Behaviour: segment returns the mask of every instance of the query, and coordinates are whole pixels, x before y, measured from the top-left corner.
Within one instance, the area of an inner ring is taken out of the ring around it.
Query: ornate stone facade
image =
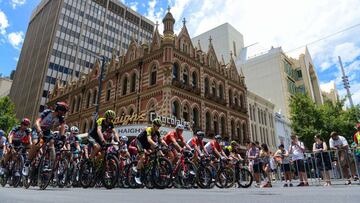
[[[145,113],[148,117],[150,112],[155,112],[160,115],[167,116],[174,116],[179,119],[183,119],[192,123],[192,129],[203,129],[209,137],[215,134],[219,134],[232,140],[237,140],[243,143],[249,139],[249,118],[247,113],[246,88],[243,73],[238,73],[233,58],[226,64],[223,59],[218,60],[210,39],[208,52],[204,53],[198,44],[196,48],[192,43],[184,21],[183,26],[179,34],[175,35],[173,29],[175,21],[169,10],[163,21],[165,30],[161,36],[156,25],[151,44],[139,44],[134,38],[126,53],[120,56],[114,54],[111,61],[107,63],[105,71],[100,102],[100,115],[108,109],[114,109],[118,115],[131,115],[135,113]],[[78,81],[61,87],[58,82],[51,96],[50,105],[59,100],[66,100],[70,105],[70,111],[66,119],[68,123],[79,125],[82,133],[92,127],[92,117],[95,109],[98,87],[98,77],[101,63],[96,62],[91,73],[83,77]]]

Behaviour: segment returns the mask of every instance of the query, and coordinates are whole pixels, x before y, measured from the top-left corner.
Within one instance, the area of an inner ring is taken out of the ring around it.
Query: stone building
[[[230,55],[230,61],[226,63],[223,59],[218,60],[210,37],[208,51],[204,52],[199,44],[193,45],[184,20],[182,29],[177,36],[174,32],[175,21],[169,9],[163,20],[164,28],[163,35],[160,34],[156,25],[151,42],[147,44],[140,44],[133,38],[128,49],[123,55],[119,56],[114,53],[110,61],[106,64],[100,102],[100,116],[108,109],[114,109],[119,117],[115,121],[120,125],[127,125],[137,123],[147,123],[151,120],[150,116],[156,114],[160,116],[188,122],[190,130],[200,129],[206,131],[208,137],[219,134],[232,140],[236,140],[242,143],[249,139],[249,118],[247,114],[247,104],[246,97],[247,91],[243,74],[237,71],[232,55]],[[80,126],[81,131],[85,132],[92,127],[98,88],[98,78],[100,71],[100,62],[97,61],[90,73],[81,77],[78,81],[63,85],[57,82],[51,95],[49,105],[52,105],[55,101],[64,100],[70,104],[70,111],[67,116],[66,122]]]

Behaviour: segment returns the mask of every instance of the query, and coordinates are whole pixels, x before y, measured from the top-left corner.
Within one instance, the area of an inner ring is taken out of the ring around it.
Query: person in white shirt
[[[309,186],[306,171],[305,173],[304,156],[305,148],[304,143],[299,141],[297,136],[296,135],[292,135],[291,138],[291,144],[288,151],[292,156],[292,160],[295,165],[295,169],[299,175],[300,183],[300,184],[296,186]]]
[[[346,183],[344,184],[348,185],[351,184],[349,170],[350,167],[352,173],[355,178],[356,176],[355,167],[353,163],[350,162],[350,159],[348,151],[349,149],[349,145],[346,139],[342,136],[341,136],[336,132],[332,132],[330,135],[329,145],[332,150],[336,150],[336,151],[341,169],[342,169],[343,177],[347,179]]]

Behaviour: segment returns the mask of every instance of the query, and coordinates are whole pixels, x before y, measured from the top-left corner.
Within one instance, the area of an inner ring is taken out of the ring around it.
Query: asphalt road
[[[201,189],[193,189],[189,190],[177,189],[155,190],[143,189],[118,189],[108,190],[100,188],[91,189],[71,188],[49,188],[42,192],[36,188],[25,189],[21,188],[0,187],[0,203],[25,202],[34,202],[38,203],[61,202],[67,203],[76,202],[78,203],[83,202],[89,203],[94,202],[100,203],[107,202],[128,202],[167,203],[203,203],[229,203],[233,202],[240,203],[249,202],[253,203],[260,202],[264,203],[273,202],[279,203],[282,202],[289,202],[293,203],[302,202],[314,202],[319,203],[324,202],[328,203],[353,202],[360,202],[360,185],[353,185],[349,186],[341,185],[337,185],[329,187],[315,186],[305,187],[299,188],[295,187],[289,188],[284,188],[279,184],[275,184],[273,188],[255,188],[241,189],[237,188],[223,189],[214,188],[205,190]]]

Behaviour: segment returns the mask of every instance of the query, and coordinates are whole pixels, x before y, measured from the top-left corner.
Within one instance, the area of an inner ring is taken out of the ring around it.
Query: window
[[[183,118],[185,121],[189,121],[190,120],[189,117],[189,109],[187,105],[184,105],[183,110]]]
[[[215,98],[217,96],[216,87],[216,85],[214,81],[212,83],[212,94]]]
[[[242,128],[242,140],[240,140],[243,144],[246,140],[246,134],[247,128],[246,127],[246,123],[243,123]]]
[[[136,73],[133,73],[131,79],[131,85],[130,92],[135,92],[136,84],[136,76],[137,78]]]
[[[207,112],[205,116],[206,132],[207,134],[211,129],[211,117],[209,112]]]
[[[126,75],[123,80],[122,87],[122,95],[126,95],[127,93],[127,86],[128,80]]]
[[[231,122],[231,137],[234,138],[235,134],[235,124],[233,120]]]
[[[86,104],[86,108],[89,108],[90,107],[91,93],[92,92],[88,91],[87,96]]]
[[[153,66],[151,70],[150,85],[155,85],[157,81],[157,67],[155,66]]]
[[[193,108],[193,131],[194,129],[194,128],[198,128],[200,127],[199,124],[199,112],[197,108]]]
[[[179,65],[176,63],[174,63],[172,71],[173,79],[174,80],[179,80]]]
[[[178,101],[173,101],[172,104],[172,115],[177,118],[181,117],[179,116],[180,114],[180,106]]]
[[[111,91],[112,85],[110,81],[109,81],[106,88],[106,101],[109,101],[111,96]]]
[[[240,96],[240,105],[243,109],[244,107],[244,103],[245,105],[244,98],[244,97],[241,93]]]
[[[76,111],[79,112],[81,105],[81,97],[79,97],[77,101],[77,106],[76,104],[77,107]]]
[[[71,105],[71,111],[69,112],[74,113],[75,109],[76,102],[76,98],[73,98]]]
[[[241,140],[241,133],[240,124],[238,124],[237,127],[237,137],[240,142]]]
[[[93,98],[92,103],[96,105],[97,105],[97,95],[98,93],[96,88],[93,95]]]
[[[195,88],[197,87],[197,73],[194,71],[192,74],[192,87]]]
[[[45,90],[43,92],[42,98],[43,97],[47,98],[49,94],[49,91]]]
[[[206,77],[204,81],[205,95],[209,95],[210,91],[209,93],[209,79],[207,78]]]
[[[219,97],[220,99],[224,99],[224,89],[222,84],[220,84],[219,87]]]
[[[223,136],[226,134],[226,129],[225,118],[223,117],[221,117],[221,122],[220,120],[221,126],[221,132]]]
[[[216,115],[215,115],[213,118],[213,123],[215,134],[219,134],[218,118]]]
[[[229,91],[229,101],[230,107],[233,103],[233,96],[231,88]]]
[[[189,68],[185,67],[183,73],[183,82],[184,84],[188,84],[189,82],[188,69]]]

